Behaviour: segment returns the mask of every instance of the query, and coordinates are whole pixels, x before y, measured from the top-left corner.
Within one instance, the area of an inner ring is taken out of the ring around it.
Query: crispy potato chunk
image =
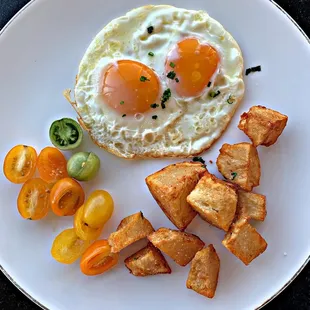
[[[191,264],[190,270],[186,284],[187,288],[195,291],[200,294],[209,298],[213,298],[214,297],[217,286],[220,267],[220,260],[212,244],[198,252],[197,252]]]
[[[221,242],[228,250],[242,261],[245,265],[249,265],[253,260],[265,251],[267,247],[267,243],[263,238],[256,230],[256,229],[249,224],[246,219],[240,219],[232,225],[230,231],[226,234],[225,239]]]
[[[267,214],[266,207],[266,196],[258,194],[251,192],[247,192],[239,189],[238,194],[238,218],[244,217],[243,218],[251,219],[259,221],[264,221]]]
[[[148,236],[149,241],[156,247],[169,256],[178,264],[181,266],[185,266],[192,260],[196,253],[204,247],[204,242],[198,237],[192,234],[166,228],[161,228],[156,231]]]
[[[236,190],[234,186],[217,178],[213,174],[206,173],[200,180],[195,188],[187,198],[187,200],[194,210],[198,212],[203,219],[213,225],[228,232],[230,226],[234,219],[237,207],[237,197]]]
[[[206,170],[206,169],[201,163],[187,162],[170,165],[163,169],[151,175],[146,178],[146,183],[151,193],[163,211],[170,220],[178,229],[183,230],[187,227],[196,215],[196,213],[189,205],[186,200],[186,198],[196,185],[200,177]]]
[[[251,191],[253,187],[258,186],[260,182],[261,171],[260,170],[260,163],[257,151],[253,145],[249,143],[240,143],[235,145],[224,144],[220,150],[220,154],[217,159],[217,166],[220,172],[225,178],[231,182],[239,185],[243,190]]]
[[[166,260],[159,250],[149,243],[146,247],[140,250],[126,259],[125,262],[126,267],[128,268],[133,275],[141,277],[160,274],[170,274],[171,270]]]
[[[263,145],[268,147],[275,143],[283,131],[286,126],[288,120],[287,116],[275,111],[262,106],[252,106],[248,112],[241,115],[241,119],[238,126],[252,141],[254,146]]]
[[[117,253],[126,247],[135,242],[146,237],[154,231],[154,230],[150,222],[144,217],[142,211],[137,213],[129,216],[123,219],[119,225],[116,232],[112,233],[109,237],[108,240],[111,247],[111,253]]]

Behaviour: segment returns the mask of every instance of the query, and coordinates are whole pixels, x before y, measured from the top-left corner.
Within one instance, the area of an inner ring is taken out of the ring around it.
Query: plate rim
[[[271,296],[259,306],[254,309],[259,310],[261,309],[278,296],[292,283],[307,265],[310,261],[310,252],[309,255],[305,261],[289,281],[282,286],[278,291]],[[42,309],[45,310],[52,310],[45,306],[28,293],[27,290],[20,286],[9,273],[5,270],[0,263],[0,270],[11,283],[22,293],[31,301]],[[278,9],[288,18],[299,31],[303,36],[310,45],[310,39],[303,29],[299,25],[280,5],[272,0],[268,1]],[[31,0],[16,13],[4,26],[0,31],[0,37],[4,33],[15,20],[34,3],[39,0]]]

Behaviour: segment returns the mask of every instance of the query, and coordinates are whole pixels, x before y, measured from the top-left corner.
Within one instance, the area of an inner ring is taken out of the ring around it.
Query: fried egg
[[[73,105],[79,115],[80,121],[87,130],[95,143],[118,156],[125,158],[168,157],[187,157],[199,154],[210,147],[224,132],[240,102],[244,94],[243,69],[243,60],[241,51],[236,41],[220,24],[203,11],[188,10],[165,5],[139,7],[131,11],[124,16],[113,20],[93,39],[80,64],[75,89],[75,101]]]

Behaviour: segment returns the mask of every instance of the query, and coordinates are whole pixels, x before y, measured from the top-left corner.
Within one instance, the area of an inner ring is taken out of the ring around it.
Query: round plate
[[[224,142],[233,143],[249,140],[237,127],[240,114],[251,106],[259,104],[275,109],[289,116],[288,125],[278,143],[269,148],[259,147],[262,170],[261,186],[255,190],[267,196],[268,206],[268,217],[264,223],[256,224],[258,230],[269,243],[268,250],[247,268],[220,244],[225,234],[196,217],[187,230],[198,235],[208,244],[213,243],[221,259],[221,268],[218,288],[214,300],[209,300],[187,289],[185,284],[189,267],[181,268],[168,259],[173,271],[172,275],[138,278],[130,275],[122,263],[123,259],[141,247],[143,242],[131,246],[122,252],[119,266],[105,275],[92,278],[86,277],[80,272],[78,263],[70,266],[58,264],[50,257],[50,247],[55,236],[65,228],[72,227],[72,218],[57,218],[52,215],[39,223],[21,220],[16,208],[16,200],[20,186],[8,183],[1,172],[0,183],[2,191],[0,198],[1,213],[0,220],[0,263],[4,272],[36,302],[49,309],[125,309],[207,309],[253,309],[262,305],[280,291],[296,274],[307,260],[310,252],[310,207],[310,180],[305,173],[308,167],[310,144],[309,100],[308,95],[310,76],[310,46],[304,35],[273,3],[265,0],[177,0],[156,0],[158,4],[163,3],[191,9],[205,10],[227,28],[239,43],[243,51],[246,67],[262,65],[262,72],[246,76],[246,98],[223,137],[203,157],[215,161],[220,147]],[[80,59],[88,45],[99,30],[113,18],[120,16],[135,7],[150,4],[150,0],[116,0],[112,1],[92,0],[37,0],[30,3],[2,32],[0,38],[1,131],[0,144],[2,162],[7,151],[16,144],[26,144],[34,146],[38,150],[49,144],[48,129],[53,120],[66,116],[76,117],[74,111],[62,96],[64,88],[73,87]],[[123,217],[141,210],[157,229],[162,226],[173,227],[148,192],[144,180],[146,176],[176,160],[125,161],[97,148],[87,137],[81,149],[95,152],[101,156],[102,166],[100,175],[95,181],[85,184],[86,193],[101,188],[107,189],[113,195],[116,204],[115,213],[103,232],[105,238],[114,230]],[[210,172],[216,172],[215,164],[207,164]]]

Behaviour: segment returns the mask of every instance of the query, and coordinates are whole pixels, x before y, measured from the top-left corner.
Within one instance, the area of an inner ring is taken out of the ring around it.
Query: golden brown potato
[[[224,144],[220,150],[220,153],[217,159],[217,166],[220,172],[225,178],[231,182],[239,185],[243,189],[247,191],[251,191],[253,187],[259,186],[260,181],[261,172],[260,169],[260,163],[257,151],[253,145],[249,143],[241,143],[233,145]]]
[[[154,231],[154,230],[150,222],[144,217],[142,211],[137,213],[129,216],[123,219],[119,225],[116,232],[113,233],[109,236],[108,241],[111,247],[111,253],[117,253],[126,247],[135,242],[146,237]]]
[[[196,213],[189,205],[186,200],[186,198],[193,189],[199,180],[200,176],[207,170],[201,163],[185,162],[184,163],[174,164],[167,167],[151,175],[146,178],[146,183],[151,193],[163,211],[170,220],[178,229],[183,230],[187,227],[196,215]]]
[[[241,119],[238,126],[252,141],[254,146],[262,145],[266,146],[270,146],[276,142],[278,138],[282,133],[287,124],[288,118],[287,116],[275,111],[262,106],[252,106],[248,112],[241,115]]]
[[[140,250],[126,259],[125,262],[126,267],[128,268],[133,275],[141,277],[160,274],[170,274],[171,270],[166,260],[159,250],[149,243],[146,247]]]
[[[148,236],[149,241],[156,247],[169,256],[178,264],[181,266],[185,266],[192,260],[196,253],[204,247],[204,242],[198,237],[192,234],[166,228],[161,228],[156,231]]]
[[[238,194],[238,218],[244,217],[243,218],[251,219],[259,221],[264,221],[267,214],[266,207],[266,197],[263,195],[258,194],[251,192],[247,192],[239,189]]]
[[[214,297],[217,286],[220,267],[220,260],[212,244],[198,252],[197,252],[191,264],[190,270],[186,284],[187,288],[195,291],[200,294],[209,298],[213,298]]]
[[[198,212],[203,219],[213,225],[227,232],[235,216],[237,207],[237,194],[234,186],[217,178],[213,174],[206,173],[200,180],[195,188],[187,198],[187,200],[194,210]]]
[[[245,265],[249,265],[253,260],[265,251],[267,247],[267,243],[262,237],[256,230],[256,229],[249,224],[246,219],[240,219],[232,225],[230,231],[226,234],[225,239],[221,242],[228,250],[242,261]]]

